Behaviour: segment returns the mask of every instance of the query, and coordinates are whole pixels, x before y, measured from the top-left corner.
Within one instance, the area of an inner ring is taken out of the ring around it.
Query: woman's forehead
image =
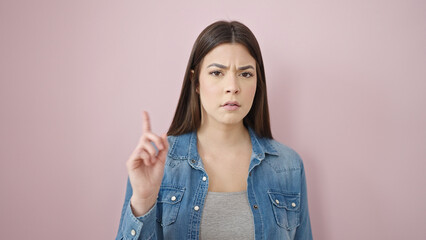
[[[248,50],[245,46],[239,43],[226,43],[218,45],[214,48],[208,53],[206,55],[203,60],[203,66],[206,67],[210,64],[215,63],[227,66],[231,65],[240,65],[255,64],[255,59],[251,55]]]

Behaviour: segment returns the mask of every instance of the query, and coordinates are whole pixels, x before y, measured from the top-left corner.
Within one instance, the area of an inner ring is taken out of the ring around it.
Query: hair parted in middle
[[[244,118],[243,122],[246,127],[251,127],[259,137],[273,138],[270,128],[270,123],[263,61],[259,45],[254,35],[248,27],[237,21],[217,21],[205,28],[200,34],[194,43],[185,73],[180,96],[173,120],[166,135],[171,135],[176,136],[197,130],[201,124],[201,110],[200,97],[196,90],[199,85],[199,79],[201,64],[204,57],[213,49],[220,44],[229,43],[239,43],[246,47],[250,54],[256,61],[257,85],[253,103],[249,112]]]

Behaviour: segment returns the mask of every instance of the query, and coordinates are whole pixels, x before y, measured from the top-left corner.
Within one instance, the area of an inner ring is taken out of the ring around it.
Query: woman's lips
[[[236,105],[227,104],[222,107],[225,109],[231,111],[237,110],[239,107],[240,106]]]

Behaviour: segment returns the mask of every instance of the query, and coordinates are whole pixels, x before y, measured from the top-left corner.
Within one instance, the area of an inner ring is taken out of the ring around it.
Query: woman
[[[143,134],[136,148],[127,162],[129,178],[117,239],[298,239],[312,239],[308,209],[306,185],[303,164],[298,154],[288,147],[272,139],[270,127],[263,60],[256,38],[246,26],[236,21],[229,22],[219,21],[212,24],[202,31],[194,44],[185,75],[180,97],[173,121],[166,135],[159,136],[152,132],[148,114],[143,112]]]

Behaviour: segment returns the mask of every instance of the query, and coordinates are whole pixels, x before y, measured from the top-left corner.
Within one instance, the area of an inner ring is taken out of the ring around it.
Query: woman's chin
[[[237,125],[242,124],[242,122],[243,118],[232,117],[230,118],[226,118],[221,121],[218,121],[221,123],[227,125]]]

